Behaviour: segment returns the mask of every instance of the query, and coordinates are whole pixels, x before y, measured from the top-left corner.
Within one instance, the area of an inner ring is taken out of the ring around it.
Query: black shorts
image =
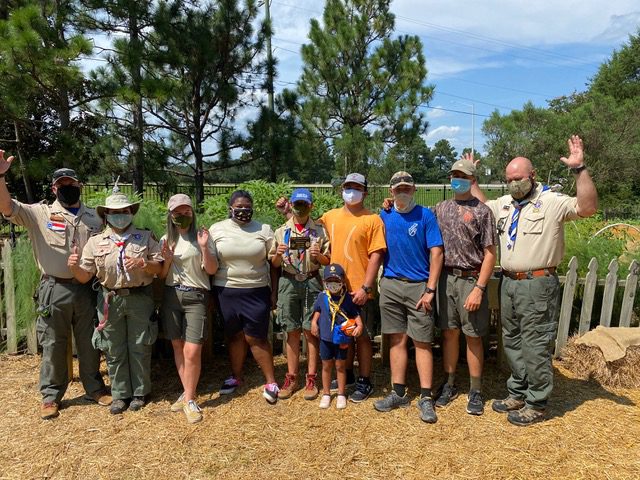
[[[214,290],[223,319],[225,336],[231,337],[242,331],[248,336],[260,339],[267,339],[271,314],[271,291],[269,287],[245,288],[235,288],[214,286]]]
[[[338,344],[328,341],[321,339],[320,342],[320,356],[321,360],[345,360],[347,357],[347,355],[349,344],[346,344],[346,348],[341,348],[342,346]]]

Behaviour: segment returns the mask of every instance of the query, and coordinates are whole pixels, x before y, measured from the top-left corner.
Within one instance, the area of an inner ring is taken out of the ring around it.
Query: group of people
[[[483,341],[490,325],[486,289],[500,253],[502,339],[511,370],[506,398],[493,401],[492,410],[506,414],[510,423],[525,426],[543,420],[553,384],[551,353],[557,327],[559,285],[556,268],[564,256],[563,222],[592,215],[597,209],[597,192],[584,164],[582,140],[575,135],[568,140],[570,157],[561,159],[575,176],[577,196],[572,197],[553,191],[538,181],[531,161],[517,156],[506,166],[507,195],[488,201],[476,182],[476,163],[469,154],[451,166],[450,179],[454,197],[430,209],[415,203],[416,184],[409,172],[395,172],[390,181],[390,195],[377,215],[364,206],[369,184],[361,173],[349,173],[342,184],[343,206],[324,213],[317,221],[312,220],[313,200],[311,192],[301,187],[275,205],[288,219],[275,231],[254,219],[251,193],[239,189],[229,198],[229,218],[206,228],[198,228],[192,200],[184,194],[173,195],[168,202],[166,235],[158,242],[150,232],[132,225],[140,204],[116,192],[94,211],[80,203],[81,183],[73,169],[56,169],[51,180],[55,203],[28,205],[11,199],[4,178],[13,160],[0,151],[0,212],[12,222],[27,227],[42,276],[38,291],[37,333],[43,352],[40,376],[41,418],[55,418],[68,383],[66,356],[69,332],[73,326],[85,398],[110,407],[113,414],[142,408],[151,389],[150,372],[151,349],[159,330],[151,285],[155,277],[165,280],[159,318],[166,338],[170,339],[183,391],[170,410],[183,412],[190,424],[203,420],[196,398],[209,303],[214,300],[222,317],[232,373],[223,383],[219,394],[231,394],[244,383],[243,368],[249,347],[266,380],[261,394],[270,403],[289,398],[300,389],[307,401],[319,397],[318,367],[322,366],[320,408],[329,408],[336,390],[336,408],[347,408],[347,399],[358,404],[371,396],[372,340],[379,308],[382,332],[390,343],[391,391],[372,405],[379,413],[412,404],[406,381],[409,338],[413,343],[419,380],[418,409],[422,422],[437,422],[436,409],[448,406],[460,395],[456,377],[461,330],[465,337],[470,381],[466,409],[473,416],[484,412],[482,389]],[[268,333],[273,305],[277,305],[277,320],[287,334],[287,371],[283,383],[277,384]],[[441,328],[445,382],[433,391],[433,327]],[[99,372],[100,350],[106,354],[111,390],[107,389]],[[303,334],[308,347],[305,379],[300,374],[300,341]]]

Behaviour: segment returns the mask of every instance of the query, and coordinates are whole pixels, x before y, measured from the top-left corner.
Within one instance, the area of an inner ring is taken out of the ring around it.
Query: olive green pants
[[[111,297],[109,304],[108,318],[102,331],[95,330],[93,337],[94,345],[106,353],[113,400],[115,400],[147,395],[151,390],[150,374],[152,346],[157,337],[158,329],[157,322],[152,317],[155,307],[151,294],[151,287],[132,290],[132,294],[125,296],[116,295]],[[103,321],[103,304],[106,291],[101,289],[98,294],[98,301],[97,306],[99,321]]]
[[[503,344],[505,352],[511,371],[511,375],[507,382],[507,388],[510,396],[522,399],[530,406],[537,409],[544,409],[553,387],[553,374],[552,357],[558,325],[559,281],[556,275],[520,280],[514,280],[503,276],[501,287],[501,313]]]

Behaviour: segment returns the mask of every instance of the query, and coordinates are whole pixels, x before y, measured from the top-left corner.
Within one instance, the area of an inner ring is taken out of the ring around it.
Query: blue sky
[[[601,1],[588,0],[536,1],[485,0],[481,1],[431,0],[394,0],[390,9],[396,16],[396,34],[417,34],[422,40],[429,73],[427,81],[435,86],[435,94],[427,111],[430,126],[425,138],[430,146],[442,138],[448,139],[458,152],[472,144],[472,118],[474,118],[474,141],[476,150],[483,151],[482,122],[495,108],[504,114],[528,101],[544,107],[548,99],[584,90],[600,64],[640,27],[640,2],[627,0]],[[279,63],[275,91],[293,87],[299,77],[301,69],[300,47],[308,40],[309,21],[311,17],[321,18],[325,2],[316,0],[272,0],[271,11],[274,30],[273,51]]]

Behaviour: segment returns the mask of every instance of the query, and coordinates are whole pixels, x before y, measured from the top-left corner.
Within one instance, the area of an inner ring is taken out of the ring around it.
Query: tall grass
[[[16,316],[18,332],[25,332],[34,325],[36,317],[35,311],[36,309],[34,298],[40,277],[40,273],[34,259],[32,250],[31,243],[26,236],[21,236],[17,241],[15,247],[12,252],[12,261],[14,269],[16,309]]]

